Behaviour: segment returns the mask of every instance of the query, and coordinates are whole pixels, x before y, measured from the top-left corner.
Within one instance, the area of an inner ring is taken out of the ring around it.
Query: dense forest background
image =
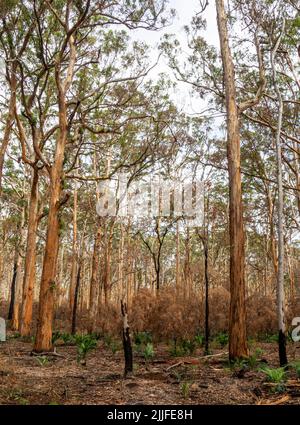
[[[150,334],[157,341],[188,341],[205,334],[207,355],[209,338],[229,334],[229,354],[231,359],[247,357],[246,338],[279,333],[280,365],[286,364],[285,344],[294,318],[300,316],[300,130],[299,109],[300,5],[297,0],[231,1],[215,0],[220,47],[209,43],[210,22],[205,19],[206,1],[199,1],[197,13],[185,28],[184,41],[167,30],[176,13],[171,1],[159,0],[41,0],[27,1],[7,0],[0,3],[1,110],[0,115],[0,315],[7,318],[9,330],[33,343],[33,352],[52,352],[56,332],[76,334],[86,333],[119,338],[123,328],[123,344],[128,323],[133,334]],[[123,217],[97,215],[96,206],[103,194],[98,183],[117,178],[118,172],[127,172],[130,188],[146,177],[158,175],[167,181],[198,175],[204,182],[203,223],[191,228],[186,217],[174,214],[137,219],[134,214]],[[200,113],[188,113],[174,97],[177,85],[201,105]],[[155,50],[136,38],[136,31],[160,32],[163,28],[164,34]],[[162,60],[168,67],[168,72],[152,74]]]

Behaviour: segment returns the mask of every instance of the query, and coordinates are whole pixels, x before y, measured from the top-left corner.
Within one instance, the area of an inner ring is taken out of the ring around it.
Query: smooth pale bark
[[[185,241],[185,252],[184,271],[185,283],[184,292],[184,296],[186,297],[190,297],[191,295],[191,284],[192,280],[191,276],[190,255],[190,230],[188,226],[186,230],[187,231],[187,235]]]
[[[267,187],[267,196],[268,214],[268,218],[270,233],[270,252],[274,270],[275,276],[277,276],[278,268],[277,247],[274,232],[274,205],[270,189],[271,188]]]
[[[294,170],[296,181],[296,191],[295,191],[297,199],[297,205],[299,216],[300,218],[300,160],[299,147],[297,143],[295,141],[294,146],[294,151],[293,149],[294,158],[294,163],[295,165]]]
[[[286,349],[286,334],[285,311],[284,275],[284,235],[283,212],[283,204],[284,200],[282,174],[282,159],[281,136],[283,109],[283,99],[277,82],[276,59],[277,52],[283,35],[285,30],[285,21],[284,21],[281,32],[281,34],[278,38],[276,43],[271,52],[271,62],[273,82],[278,102],[278,111],[276,135],[275,139],[276,143],[277,175],[278,200],[277,205],[277,220],[278,242],[278,260],[277,283],[277,314],[279,337],[279,357],[280,365],[284,366],[288,363]]]
[[[26,247],[25,258],[25,265],[23,281],[23,300],[21,314],[20,332],[21,336],[29,336],[31,332],[32,314],[34,293],[36,269],[36,249],[37,237],[38,215],[38,170],[34,168],[33,173],[30,197],[28,219],[28,227]]]
[[[223,0],[216,0],[216,6],[218,27],[223,66],[226,101],[227,123],[227,150],[229,181],[229,198],[230,202],[229,207],[230,229],[230,292],[231,296],[230,303],[229,328],[229,356],[230,360],[247,357],[248,353],[246,334],[245,284],[244,275],[245,262],[243,217],[241,183],[240,144],[239,114],[236,97],[236,93],[234,69],[228,38],[227,21]]]
[[[135,262],[134,255],[134,245],[133,241],[129,236],[129,240],[128,249],[130,254],[128,256],[127,273],[128,271],[127,278],[127,307],[131,309],[132,303],[132,301],[134,293],[134,260]]]
[[[118,274],[119,288],[118,295],[121,299],[125,299],[124,282],[123,272],[124,264],[124,228],[123,223],[120,223],[120,240],[118,254]],[[119,303],[119,299],[118,297],[118,301]]]

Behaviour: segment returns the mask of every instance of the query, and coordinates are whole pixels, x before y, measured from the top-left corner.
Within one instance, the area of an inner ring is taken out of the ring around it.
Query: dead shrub
[[[224,332],[228,330],[228,320],[230,301],[230,294],[228,290],[222,287],[218,287],[210,289],[209,295],[209,324],[211,331],[211,335],[213,335],[220,332]],[[204,307],[201,309],[204,310]]]
[[[188,298],[184,298],[171,289],[161,289],[159,294],[156,296],[149,291],[144,291],[133,299],[133,305],[131,313],[131,329],[136,332],[145,331],[151,332],[154,338],[160,340],[165,340],[177,338],[188,338],[194,336],[200,327],[201,318],[200,305],[200,299],[196,295]]]
[[[277,329],[276,308],[276,304],[275,300],[268,296],[263,296],[259,294],[255,294],[246,300],[247,316],[247,328],[249,336],[256,336],[262,334],[273,333]]]

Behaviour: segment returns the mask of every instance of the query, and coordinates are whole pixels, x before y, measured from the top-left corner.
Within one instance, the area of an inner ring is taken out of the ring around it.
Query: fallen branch
[[[216,354],[201,356],[203,357],[199,357],[199,360],[204,359],[215,357],[219,356],[226,355],[229,353],[227,352],[224,352]]]
[[[167,368],[166,367],[166,371],[168,371],[174,368],[183,364],[185,362],[181,361],[172,365]]]
[[[172,365],[167,368],[166,367],[166,371],[168,371],[183,364],[195,364],[199,362],[200,360],[210,358],[216,357],[229,354],[227,353],[229,352],[223,352],[221,353],[215,354],[203,356],[198,358],[193,361],[192,359],[190,360],[182,360],[177,363],[176,363]]]
[[[45,356],[52,357],[50,356],[64,358],[65,360],[66,356],[63,355],[56,352],[57,351],[49,352],[40,352],[40,353],[32,351],[30,354],[32,356],[40,357]]]

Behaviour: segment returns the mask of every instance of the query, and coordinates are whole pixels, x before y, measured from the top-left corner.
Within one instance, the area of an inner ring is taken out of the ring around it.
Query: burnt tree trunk
[[[121,311],[123,319],[123,329],[122,334],[125,363],[124,374],[125,377],[133,373],[133,357],[131,340],[130,333],[130,329],[128,323],[128,318],[127,305],[121,301]]]
[[[72,321],[71,332],[73,336],[76,332],[76,321],[77,315],[78,297],[80,284],[81,270],[81,264],[79,264],[77,273],[76,286],[75,284],[74,296],[72,314]]]
[[[207,237],[204,243],[204,256],[205,276],[205,355],[209,354],[209,339],[210,335],[209,324],[209,286],[208,265],[208,244]]]
[[[18,264],[17,266],[17,261],[14,262],[13,275],[11,285],[11,292],[9,309],[7,318],[8,320],[12,320],[13,314],[14,305],[15,299],[15,295],[16,283]]]

